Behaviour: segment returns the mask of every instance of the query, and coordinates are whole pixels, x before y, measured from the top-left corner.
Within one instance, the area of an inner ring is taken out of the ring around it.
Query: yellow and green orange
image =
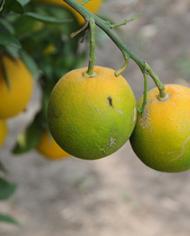
[[[33,85],[33,81],[31,73],[28,70],[21,60],[17,59],[13,59],[7,56],[2,56],[0,59],[1,60],[4,67],[4,71],[6,72],[7,77],[9,81],[9,85],[7,85],[4,78],[4,74],[2,70],[0,70],[0,119],[4,119],[8,118],[13,117],[21,112],[27,107],[28,103],[30,100],[32,95]]]
[[[136,105],[134,95],[127,81],[121,76],[116,77],[113,69],[97,66],[94,67],[95,76],[89,79],[85,74],[87,68],[78,69],[71,71],[62,77],[54,88],[50,98],[48,113],[49,128],[56,142],[67,152],[74,156],[84,159],[98,159],[109,155],[116,151],[127,141],[131,134],[135,125],[136,117]]]
[[[5,120],[0,120],[0,146],[3,144],[7,135],[8,130],[7,125]]]
[[[136,126],[131,138],[131,144],[136,154],[145,164],[154,169],[167,172],[178,172],[188,170],[190,167],[190,89],[179,85],[171,84],[166,86],[166,91],[169,97],[162,101],[158,99],[158,89],[155,88],[148,92],[148,101],[143,114],[139,114]],[[139,102],[139,106],[142,104],[142,97]]]
[[[42,135],[39,143],[37,147],[38,152],[43,155],[46,159],[51,160],[61,160],[66,158],[70,155],[64,151],[55,141],[51,135],[48,131],[47,131],[42,134]]]

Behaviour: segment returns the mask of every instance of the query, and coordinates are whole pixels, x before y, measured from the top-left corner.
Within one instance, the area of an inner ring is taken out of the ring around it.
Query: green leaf
[[[46,15],[41,15],[37,13],[30,12],[26,12],[28,13],[25,13],[25,17],[26,16],[33,18],[33,19],[41,21],[47,23],[52,23],[59,24],[68,23],[74,21],[71,19],[58,19],[58,18]]]
[[[2,73],[2,77],[5,83],[8,88],[10,87],[10,81],[8,75],[8,74],[5,67],[2,59],[0,57],[0,70]]]
[[[6,180],[2,178],[0,178],[0,200],[5,200],[12,196],[16,189],[16,185],[13,183],[11,183]]]
[[[4,5],[4,9],[8,12],[12,11],[18,13],[22,14],[23,12],[24,14],[24,9],[22,5],[19,1],[15,0],[6,0]]]
[[[39,142],[41,136],[42,130],[41,126],[42,124],[42,119],[41,114],[37,114],[37,115],[32,123],[27,127],[25,131],[18,136],[16,144],[13,149],[12,152],[14,154],[22,154],[27,152],[31,150],[36,147]]]
[[[1,161],[0,163],[0,172],[4,173],[5,175],[7,172],[7,171],[5,167]]]
[[[7,31],[3,30],[0,29],[0,45],[5,46],[10,46],[14,47],[18,49],[22,48],[21,47],[20,43],[14,35]]]
[[[6,25],[5,21],[1,21],[0,26],[0,46],[2,46],[9,52],[12,57],[18,57],[18,53],[21,48],[21,45],[17,38],[13,33],[12,30],[14,29],[7,23]]]
[[[10,32],[10,29],[6,29],[8,28],[2,23],[4,22],[1,22],[0,27],[0,46],[2,46],[10,53],[12,57],[17,57],[18,55],[18,51],[20,50],[21,46],[21,45],[16,36]]]
[[[11,45],[7,46],[5,48],[8,54],[13,58],[18,58],[19,56],[19,49]]]
[[[37,65],[33,59],[27,52],[22,50],[21,52],[20,50],[20,57],[26,65],[31,72],[33,76],[33,78],[37,79],[37,77],[38,79],[40,75],[40,71]]]
[[[1,26],[2,27],[8,31],[9,33],[14,34],[14,28],[7,20],[3,19],[2,18],[0,22]]]
[[[18,221],[14,218],[11,216],[7,214],[0,214],[0,222],[6,223],[10,224],[19,225]]]
[[[5,0],[0,0],[0,12],[3,10],[5,2]]]
[[[31,0],[17,0],[17,2],[18,2],[23,6],[27,5],[30,1]]]

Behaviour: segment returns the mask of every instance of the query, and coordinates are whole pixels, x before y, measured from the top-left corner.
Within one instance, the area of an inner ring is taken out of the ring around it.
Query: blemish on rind
[[[120,109],[119,109],[115,111],[122,115],[125,113]]]
[[[146,128],[150,126],[150,120],[151,120],[149,112],[145,109],[143,114],[140,118],[139,123],[140,121],[140,125],[142,128]]]
[[[113,100],[111,96],[110,96],[108,97],[107,98],[108,102],[111,107],[113,107]]]
[[[182,144],[182,145],[179,155],[177,155],[177,157],[171,161],[179,160],[182,159],[184,155],[186,150],[185,150],[187,145],[189,144],[190,140],[190,136],[188,136]]]
[[[113,147],[111,146],[115,145],[116,141],[116,139],[112,137],[111,137],[109,141],[109,147]]]

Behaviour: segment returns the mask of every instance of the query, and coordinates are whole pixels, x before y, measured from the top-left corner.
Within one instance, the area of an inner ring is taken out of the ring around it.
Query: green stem
[[[158,77],[153,71],[149,64],[148,64],[144,61],[140,59],[132,52],[128,49],[128,48],[113,30],[111,29],[109,24],[104,20],[90,12],[83,6],[75,1],[76,0],[63,0],[78,12],[89,22],[90,19],[93,18],[95,22],[95,24],[101,28],[112,40],[115,44],[120,50],[124,57],[124,59],[128,57],[129,58],[131,59],[138,65],[144,75],[144,72],[151,77],[158,88],[159,90],[159,97],[163,99],[167,96],[164,85],[159,79]]]
[[[159,90],[159,94],[160,92],[159,96],[162,100],[163,99],[167,97],[168,97],[167,93],[166,93],[164,84],[160,81],[158,76],[156,75],[152,69],[149,64],[145,63],[145,70],[146,72],[154,81]]]
[[[93,77],[95,76],[94,67],[96,58],[95,53],[96,46],[95,33],[96,26],[94,18],[90,18],[89,22],[90,34],[90,47],[89,62],[88,67],[87,74],[89,77]]]
[[[75,32],[71,33],[70,37],[71,35],[71,38],[73,38],[77,36],[81,33],[87,30],[89,24],[87,21],[80,29]]]
[[[124,26],[133,21],[137,19],[139,17],[136,16],[134,17],[132,17],[128,19],[126,19],[123,21],[119,23],[115,24],[111,24],[110,27],[110,28],[114,29],[112,28],[118,28],[122,26]]]
[[[143,97],[143,101],[141,109],[141,114],[145,113],[144,112],[145,107],[147,103],[147,96],[148,86],[147,75],[145,72],[143,78],[144,76],[144,88]]]
[[[125,58],[125,62],[123,66],[118,70],[115,72],[115,76],[117,77],[123,73],[126,69],[128,66],[128,58]]]

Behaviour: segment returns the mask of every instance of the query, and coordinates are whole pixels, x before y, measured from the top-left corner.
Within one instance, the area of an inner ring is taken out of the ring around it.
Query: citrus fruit
[[[3,73],[0,69],[0,94],[1,98],[0,107],[0,119],[4,119],[7,118],[12,117],[23,111],[26,107],[28,103],[31,98],[33,86],[33,81],[32,76],[23,63],[18,59],[14,60],[4,55],[1,59],[3,63],[5,71],[9,80],[9,85],[8,87],[3,77]]]
[[[40,0],[40,2],[45,3],[61,6],[62,6],[71,11],[75,16],[80,24],[83,24],[85,21],[83,17],[75,10],[71,7],[65,2],[62,0]],[[101,6],[102,2],[102,0],[90,0],[86,3],[82,5],[88,10],[93,13],[97,13]],[[82,0],[77,0],[78,3],[82,3],[84,1]]]
[[[38,152],[43,155],[46,159],[53,160],[60,160],[65,158],[69,156],[69,154],[64,151],[55,141],[49,132],[44,132],[41,137],[40,141],[37,147]]]
[[[139,114],[138,117],[136,126],[130,140],[133,149],[139,158],[148,166],[159,171],[170,172],[178,172],[186,170],[190,168],[190,89],[180,85],[170,84],[165,86],[168,97],[162,101],[158,99],[158,90],[155,88],[148,92],[148,101],[143,114]],[[139,104],[143,103],[141,97]]]
[[[121,76],[116,77],[113,69],[96,66],[94,68],[95,76],[91,78],[87,77],[85,73],[88,68],[82,68],[71,71],[62,77],[55,86],[50,97],[48,112],[48,119],[50,131],[58,144],[67,152],[76,157],[83,159],[98,159],[107,156],[120,148],[128,139],[131,134],[135,124],[136,118],[136,105],[134,95],[127,81]]]
[[[2,145],[3,144],[7,134],[7,130],[8,130],[6,122],[4,120],[0,120],[0,145]]]

